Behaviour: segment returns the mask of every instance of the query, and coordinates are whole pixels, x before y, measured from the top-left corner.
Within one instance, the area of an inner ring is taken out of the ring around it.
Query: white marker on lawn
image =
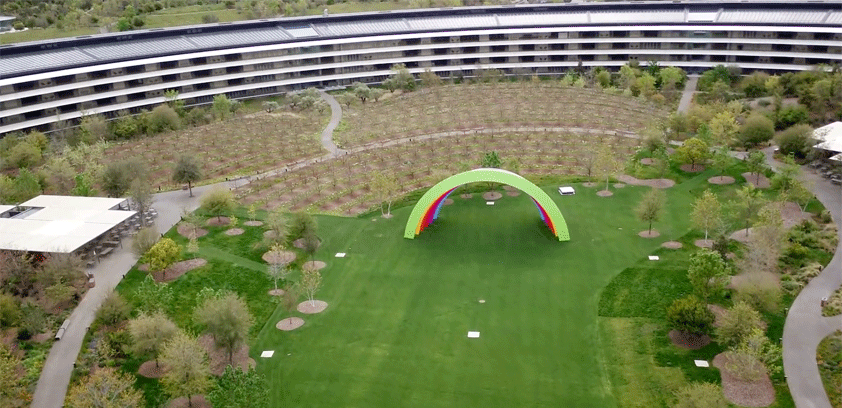
[[[478,331],[469,331],[467,335],[468,338],[479,338],[480,336],[480,332]]]
[[[271,358],[274,354],[274,350],[266,350],[261,353],[261,357],[264,358]]]
[[[650,261],[657,261],[659,260],[659,256],[650,256],[648,257]]]
[[[494,201],[487,201],[486,204],[489,205],[494,205]]]
[[[694,362],[697,367],[701,367],[708,368],[709,366],[709,362],[705,360],[694,360]]]
[[[344,258],[346,255],[346,253],[336,253],[335,257],[340,258]]]

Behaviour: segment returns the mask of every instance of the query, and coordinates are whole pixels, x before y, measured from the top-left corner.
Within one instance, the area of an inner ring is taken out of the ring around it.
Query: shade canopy
[[[83,197],[42,195],[16,206],[0,206],[0,249],[5,250],[53,253],[71,253],[133,216],[137,212],[120,209],[127,200],[119,198]]]

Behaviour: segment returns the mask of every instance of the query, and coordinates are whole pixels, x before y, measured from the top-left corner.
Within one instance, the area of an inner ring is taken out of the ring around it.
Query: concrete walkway
[[[836,223],[841,238],[833,258],[820,275],[812,279],[796,298],[789,311],[785,322],[782,345],[783,349],[783,366],[789,389],[798,408],[832,408],[821,379],[816,360],[817,347],[820,341],[835,331],[842,329],[842,316],[823,317],[821,313],[820,301],[842,285],[842,189],[804,167],[801,180],[813,185],[812,191],[818,199],[831,213]],[[782,164],[772,158],[773,148],[764,149],[767,156],[767,161],[774,170]]]
[[[321,97],[327,102],[331,109],[331,118],[328,124],[323,131],[321,135],[321,142],[324,148],[329,151],[332,156],[337,156],[345,153],[345,151],[337,147],[333,139],[333,132],[339,124],[342,118],[342,110],[340,105],[334,97],[323,90],[319,90]]]
[[[55,342],[48,355],[36,387],[31,408],[59,408],[63,406],[71,375],[85,336],[95,317],[96,312],[106,297],[111,293],[131,267],[135,265],[137,258],[131,251],[133,237],[123,238],[122,248],[118,248],[89,271],[94,274],[96,286],[88,291],[69,317],[69,325],[61,340]],[[187,191],[175,191],[156,194],[153,206],[159,214],[155,221],[155,225],[159,231],[167,231],[180,220],[183,209],[191,211],[197,208],[199,204],[198,198],[205,192],[218,186],[229,187],[232,183],[222,183],[193,188],[194,197],[189,197]]]
[[[689,108],[692,102],[693,96],[696,92],[697,85],[699,77],[698,75],[690,75],[685,85],[685,88],[682,94],[677,110],[679,112],[685,113]]]

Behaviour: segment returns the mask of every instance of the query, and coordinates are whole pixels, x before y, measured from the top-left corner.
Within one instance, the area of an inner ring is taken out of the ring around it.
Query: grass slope
[[[278,307],[260,332],[251,354],[257,356],[261,350],[276,350],[275,357],[258,362],[258,370],[268,376],[274,406],[394,406],[398,400],[401,406],[549,406],[608,407],[616,405],[605,367],[614,363],[605,360],[597,320],[598,293],[615,274],[655,249],[663,240],[642,240],[635,235],[642,227],[631,211],[644,189],[629,186],[608,199],[595,196],[595,189],[580,188],[577,196],[556,198],[571,229],[572,241],[561,244],[550,237],[527,196],[506,197],[490,207],[477,197],[467,201],[456,197],[456,204],[444,209],[439,220],[414,240],[399,239],[410,208],[399,209],[392,220],[319,217],[321,236],[325,241],[316,258],[327,260],[322,291],[316,297],[331,304],[321,315],[305,316],[306,326],[294,332],[280,332],[272,326],[287,314]],[[684,210],[690,203],[678,198],[670,208],[669,218]],[[480,339],[466,339],[469,329],[482,332]],[[332,258],[334,252],[347,252],[347,259]]]

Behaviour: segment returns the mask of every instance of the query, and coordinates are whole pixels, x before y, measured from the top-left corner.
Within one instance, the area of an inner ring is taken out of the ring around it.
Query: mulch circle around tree
[[[769,188],[771,184],[769,180],[765,175],[761,174],[759,176],[756,174],[748,172],[740,174],[746,181],[751,184],[756,188],[764,189]]]
[[[227,352],[224,348],[218,348],[215,343],[213,338],[209,333],[201,336],[197,339],[198,343],[204,348],[208,355],[209,365],[211,373],[218,376],[222,375],[226,366],[231,365],[246,371],[256,366],[255,360],[249,357],[249,347],[244,345],[234,352],[230,361]]]
[[[220,216],[222,217],[213,217],[209,218],[206,222],[206,225],[211,226],[225,226],[229,224],[230,223],[230,219],[229,218],[225,216]]]
[[[594,187],[598,184],[594,182],[584,182],[581,184],[585,187]]]
[[[646,165],[654,165],[655,163],[655,159],[651,158],[642,158],[640,161],[641,164]]]
[[[459,196],[463,199],[471,199],[473,196],[473,194],[469,193],[464,193],[466,194],[462,194]]]
[[[516,197],[520,195],[521,194],[520,191],[506,191],[506,195],[512,197]]]
[[[749,229],[741,229],[734,232],[728,237],[731,239],[742,243],[746,243],[751,233],[752,228],[747,228]]]
[[[257,227],[262,226],[265,224],[261,221],[260,221],[254,220],[256,221],[245,221],[243,224],[243,225],[253,227]]]
[[[381,214],[381,217],[385,219],[389,219],[393,218],[394,215],[390,213],[385,213],[387,214]]]
[[[690,164],[684,164],[680,166],[680,169],[685,172],[693,173],[697,173],[701,172],[705,170],[705,166],[703,165],[697,164],[694,166]]]
[[[707,304],[707,308],[714,314],[715,320],[713,324],[714,327],[720,327],[724,318],[727,313],[727,309],[719,305],[713,304]]]
[[[517,188],[514,187],[509,185],[503,185],[502,188],[507,191],[517,191]]]
[[[293,246],[300,249],[304,249],[304,239],[302,238],[300,238],[293,241]],[[317,246],[317,248],[320,246],[321,242],[320,240],[319,243]]]
[[[296,253],[292,251],[271,251],[267,252],[262,255],[262,259],[269,264],[273,264],[284,265],[288,264],[294,261],[296,257]]]
[[[329,306],[326,302],[319,300],[315,300],[311,301],[307,300],[307,301],[302,302],[297,306],[297,310],[301,313],[306,314],[315,314],[320,313],[325,310]]]
[[[709,239],[707,240],[702,239],[694,241],[694,245],[700,248],[704,248],[708,249],[712,248],[713,244],[714,241]]]
[[[206,399],[204,395],[193,395],[188,402],[187,397],[181,397],[174,399],[169,403],[168,408],[212,408],[212,406]]]
[[[244,229],[240,228],[231,228],[225,231],[226,236],[227,235],[230,236],[234,236],[241,235],[245,232]]]
[[[198,238],[204,236],[208,234],[208,230],[201,228],[193,228],[190,224],[180,223],[177,227],[177,232],[184,237],[189,238],[195,233],[195,237]]]
[[[164,271],[153,272],[152,275],[156,282],[169,282],[174,280],[191,270],[201,267],[207,264],[207,260],[199,258],[187,260],[178,262],[165,269]]]
[[[291,317],[280,320],[276,325],[276,328],[283,331],[291,331],[303,326],[304,320],[298,317]]]
[[[454,200],[450,198],[448,198],[443,201],[443,205],[449,206],[450,205],[454,204]]]
[[[656,230],[652,229],[654,230],[648,230],[639,232],[638,235],[639,236],[643,238],[655,238],[660,236],[660,233]]]
[[[601,197],[608,197],[613,196],[614,193],[609,190],[601,190],[596,193],[596,194]]]
[[[683,247],[683,243],[676,241],[669,241],[662,243],[661,246],[668,249],[679,249]]]
[[[674,345],[678,347],[693,350],[698,350],[708,345],[711,341],[710,336],[706,335],[698,336],[682,332],[675,330],[671,330],[668,335]]]
[[[736,181],[733,177],[727,176],[715,176],[708,179],[708,183],[718,185],[728,185],[732,184]]]
[[[326,263],[322,261],[306,261],[302,266],[303,269],[312,270],[319,270],[323,269],[326,265]]]
[[[627,185],[623,183],[616,183],[612,185],[614,186],[612,187],[619,188],[617,189],[622,188],[623,188]]]
[[[138,374],[144,377],[149,378],[161,378],[164,374],[164,365],[156,365],[155,360],[150,360],[141,364],[138,370]]]
[[[503,197],[503,196],[500,192],[492,191],[491,192],[487,192],[482,195],[483,199],[487,201],[492,201],[497,200]]]
[[[276,232],[272,230],[268,230],[263,233],[264,238],[268,239],[269,240],[274,240],[276,237]]]
[[[638,179],[632,176],[626,175],[621,175],[616,178],[622,182],[629,185],[642,186],[647,186],[660,189],[664,189],[672,187],[675,185],[675,181],[670,179]]]
[[[283,296],[285,293],[286,292],[282,289],[272,289],[268,291],[268,294],[272,296]]]
[[[728,363],[728,359],[724,352],[714,356],[713,362],[713,366],[719,368],[722,381],[722,388],[725,398],[730,402],[743,407],[765,407],[771,405],[775,400],[775,391],[771,381],[768,376],[764,373],[759,380],[750,382],[742,380],[733,375],[727,368]]]

